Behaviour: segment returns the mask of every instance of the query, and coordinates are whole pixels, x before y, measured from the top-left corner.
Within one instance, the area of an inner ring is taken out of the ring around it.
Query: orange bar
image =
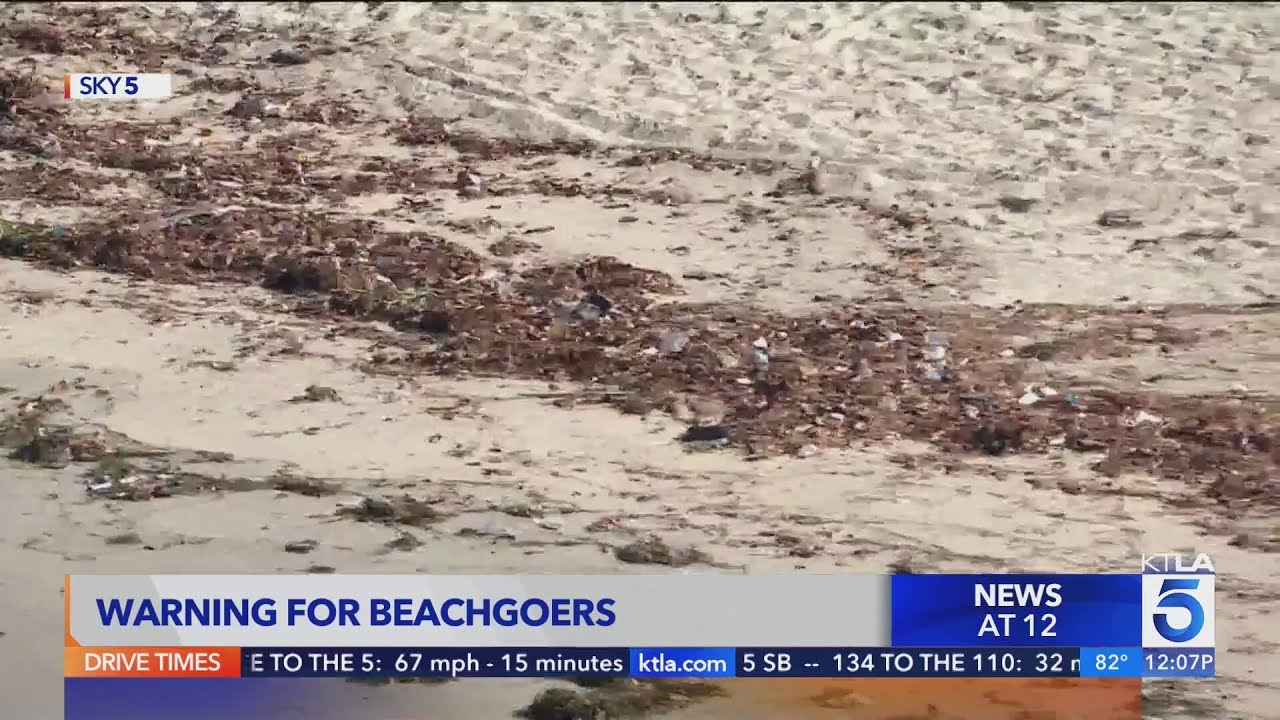
[[[64,588],[63,592],[64,610],[64,647],[79,647],[79,644],[71,634],[71,626],[70,622],[71,618],[70,608],[71,604],[71,584],[70,575],[64,575]]]
[[[66,647],[64,651],[64,678],[100,677],[105,678],[200,678],[241,677],[241,650],[237,647]]]

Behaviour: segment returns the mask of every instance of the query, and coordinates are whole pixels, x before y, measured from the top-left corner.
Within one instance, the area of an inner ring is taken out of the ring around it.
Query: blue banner
[[[1140,575],[894,575],[891,586],[891,638],[894,647],[946,646],[959,647],[1140,647],[1142,643],[1142,579]]]
[[[1143,649],[1142,662],[1142,678],[1213,678],[1216,672],[1216,653],[1214,648],[1189,649],[1181,648],[1171,648],[1153,649]]]
[[[300,647],[296,648],[242,648],[242,677],[379,678],[397,677],[418,678],[597,677],[628,677],[631,667],[632,650],[627,648],[532,648],[348,647]]]
[[[1087,648],[1080,651],[1081,664],[1079,677],[1090,678],[1135,678],[1142,677],[1143,669],[1143,652],[1141,648]]]
[[[1019,677],[1030,678],[1079,677],[1079,651],[1075,649],[1050,648],[977,649],[937,648],[739,648],[737,677],[884,678],[977,677]]]
[[[630,651],[629,677],[638,678],[728,678],[735,677],[737,662],[735,650],[731,648],[637,648]]]
[[[243,648],[241,676],[257,678],[482,678],[609,677],[710,679],[740,677],[800,678],[887,677],[1080,677],[1080,651],[1066,648],[815,648],[811,647],[749,648],[544,648],[333,647],[325,648],[300,647],[296,648]]]

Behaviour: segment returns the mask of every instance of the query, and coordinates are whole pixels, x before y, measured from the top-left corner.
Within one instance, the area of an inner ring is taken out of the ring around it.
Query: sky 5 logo
[[[1158,567],[1159,575],[1152,571],[1157,569],[1152,563],[1144,562],[1144,573],[1142,577],[1143,647],[1155,648],[1170,647],[1208,648],[1215,646],[1215,617],[1214,594],[1215,579],[1212,563],[1203,563],[1169,563]]]
[[[137,95],[139,90],[139,78],[135,76],[101,75],[103,76],[80,76],[79,81],[79,92],[85,95],[114,95],[123,94],[129,96]]]

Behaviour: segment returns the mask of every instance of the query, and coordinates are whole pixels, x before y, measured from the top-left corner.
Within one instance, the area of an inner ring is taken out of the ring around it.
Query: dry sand
[[[62,71],[146,69],[180,73],[170,102],[78,106],[58,120],[91,130],[41,148],[11,129],[40,118],[41,97],[17,101],[14,121],[0,117],[0,219],[73,227],[122,208],[175,222],[229,205],[340,213],[468,246],[514,275],[542,264],[605,254],[678,277],[687,301],[742,302],[799,315],[842,301],[993,312],[1012,303],[1096,306],[1067,321],[1047,320],[991,342],[1002,348],[1150,317],[1134,308],[1178,305],[1152,330],[1125,330],[1106,353],[1083,351],[1031,362],[1033,375],[1064,391],[1106,388],[1274,410],[1280,402],[1280,266],[1276,118],[1280,116],[1280,9],[1266,5],[795,4],[250,4],[7,6],[0,10],[0,74],[17,77],[29,66],[52,89]],[[619,563],[608,550],[649,534],[706,551],[718,566],[748,571],[879,572],[904,557],[929,570],[1132,570],[1142,550],[1189,547],[1214,554],[1220,573],[1220,679],[1147,688],[1150,714],[1165,717],[1280,718],[1276,435],[1260,430],[1262,486],[1214,505],[1201,500],[1208,477],[1183,482],[1145,472],[1097,473],[1096,454],[1062,450],[1000,457],[942,456],[929,443],[890,439],[749,462],[740,452],[685,453],[674,439],[686,426],[663,412],[637,418],[600,405],[559,406],[546,396],[574,389],[526,379],[370,371],[371,359],[423,342],[380,324],[299,316],[287,296],[238,284],[160,284],[137,267],[100,255],[81,259],[125,274],[0,259],[0,403],[8,416],[33,397],[59,398],[45,421],[139,456],[127,461],[143,477],[162,464],[177,473],[169,497],[129,502],[87,493],[85,475],[106,470],[93,453],[58,469],[4,459],[0,575],[6,608],[0,670],[9,717],[54,717],[60,709],[57,587],[64,572],[274,572],[326,567],[342,572],[646,572],[666,569]],[[820,683],[750,683],[671,718],[881,717],[925,712],[939,697],[862,684],[843,708]],[[622,166],[611,156],[553,153],[483,159],[457,143],[406,144],[396,133],[430,115],[490,137],[584,138],[614,148],[680,145],[743,161],[738,168],[679,158]],[[541,684],[486,682],[368,690],[362,717],[500,718],[527,702]],[[334,516],[355,497],[405,494],[430,501],[440,520],[385,525]],[[299,148],[235,173],[140,161],[178,147],[212,159],[282,147]],[[1034,691],[983,694],[971,686],[935,690],[983,711],[942,709],[943,717],[1011,717]],[[282,117],[235,118],[222,114],[243,95],[284,90]],[[821,194],[766,196],[814,157],[821,159]],[[505,237],[537,243],[513,258],[492,258],[486,248]],[[1079,702],[1056,717],[1105,717],[1115,709]],[[385,169],[371,187],[345,191],[370,161]],[[453,188],[460,168],[481,177],[483,192]],[[266,59],[281,46],[300,49],[301,64]],[[765,158],[790,162],[788,168],[740,169]],[[309,385],[336,390],[299,402]]]

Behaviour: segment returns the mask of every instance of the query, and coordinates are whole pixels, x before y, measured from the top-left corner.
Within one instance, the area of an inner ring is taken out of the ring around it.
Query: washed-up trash
[[[536,524],[543,529],[554,531],[564,530],[565,522],[562,518],[556,517],[550,517],[538,520]]]
[[[646,538],[615,548],[615,556],[622,562],[634,564],[656,564],[674,567],[682,567],[697,563],[708,563],[711,559],[706,553],[696,548],[684,546],[671,546],[653,535]]]
[[[689,339],[688,335],[680,331],[668,329],[661,334],[659,341],[659,350],[664,354],[676,354],[682,352],[689,343]]]
[[[607,314],[613,309],[613,303],[595,289],[589,289],[583,301],[594,306],[599,310],[602,315]]]
[[[1164,419],[1159,416],[1141,409],[1131,418],[1130,423],[1133,426],[1145,424],[1163,424]]]
[[[338,508],[335,514],[364,522],[374,522],[392,524],[414,525],[424,527],[442,518],[442,514],[429,503],[415,498],[406,494],[396,497],[386,497],[382,498],[364,497],[355,503],[343,503]]]
[[[514,284],[510,278],[503,276],[494,281],[494,285],[498,298],[506,303],[517,299],[518,293]]]
[[[130,498],[134,497],[139,490],[138,484],[141,478],[136,475],[128,475],[121,477],[96,478],[87,482],[88,492],[93,495],[117,499]],[[152,491],[163,487],[165,480],[170,479],[163,476],[158,476],[148,486]],[[141,488],[142,492],[147,492],[149,488]]]
[[[972,438],[975,448],[993,456],[999,456],[1011,449],[1016,449],[1019,445],[1021,440],[1019,432],[1015,429],[992,423],[987,423],[975,429]]]
[[[1041,400],[1041,396],[1032,391],[1028,390],[1020,397],[1018,401],[1020,405],[1027,406],[1033,405]]]
[[[303,393],[290,399],[291,403],[324,402],[340,402],[340,398],[336,390],[330,387],[317,385],[310,385],[305,388]]]
[[[948,354],[948,342],[946,337],[938,333],[929,332],[925,334],[923,355],[925,360],[932,363],[938,363],[945,362]]]
[[[722,425],[695,425],[690,427],[680,436],[679,441],[686,443],[702,443],[727,442],[729,438],[728,429]]]
[[[921,352],[925,361],[924,374],[929,381],[937,383],[945,381],[947,377],[946,368],[948,360],[948,346],[947,339],[941,334],[931,332],[924,335],[925,346]]]
[[[286,543],[284,547],[285,552],[293,554],[307,554],[318,548],[319,544],[316,540],[303,540],[299,541],[294,541]]]
[[[593,321],[598,320],[606,316],[613,309],[613,303],[597,291],[591,288],[585,295],[573,308],[571,315],[578,320]]]
[[[603,313],[599,310],[598,306],[588,303],[582,302],[573,307],[571,314],[572,318],[583,321],[597,321],[603,317]]]
[[[819,160],[815,158],[810,160],[804,171],[798,175],[788,176],[780,180],[772,191],[766,193],[766,197],[780,197],[795,194],[802,194],[821,195],[825,189]]]
[[[770,360],[770,356],[768,342],[763,338],[759,338],[752,343],[748,356],[749,364],[758,370],[762,370],[768,367]]]
[[[301,65],[309,62],[309,58],[301,51],[292,47],[283,47],[272,52],[268,59],[272,63],[277,65],[286,66]]]
[[[601,711],[599,704],[586,694],[570,688],[555,687],[542,690],[537,694],[529,705],[514,714],[526,720],[574,720],[600,717]]]
[[[1114,209],[1102,212],[1096,221],[1099,226],[1111,228],[1128,228],[1137,227],[1142,224],[1133,210],[1123,209]]]
[[[867,381],[875,375],[868,360],[864,357],[858,359],[857,366],[857,373],[854,378],[855,381]]]
[[[401,530],[397,530],[395,537],[384,544],[385,551],[411,551],[425,544],[415,535],[409,532]]]
[[[1008,195],[1004,195],[998,198],[998,202],[1002,208],[1014,213],[1026,213],[1039,201],[1035,198],[1031,198]]]
[[[281,106],[269,102],[260,97],[252,96],[243,96],[225,113],[229,116],[244,120],[255,118],[278,117],[283,114]]]
[[[601,532],[611,530],[620,527],[623,521],[623,515],[611,515],[594,520],[585,527],[588,532]]]
[[[565,387],[588,387],[580,402],[618,404],[628,392],[644,392],[661,408],[675,395],[716,397],[732,408],[731,432],[702,427],[688,438],[740,444],[753,458],[775,456],[811,442],[823,448],[900,439],[933,443],[944,452],[973,452],[972,428],[986,422],[1026,421],[1021,450],[1038,453],[1076,421],[1090,443],[1117,450],[1123,469],[1145,470],[1166,478],[1190,477],[1202,491],[1236,498],[1246,491],[1218,491],[1212,482],[1240,476],[1248,493],[1258,493],[1255,479],[1274,472],[1271,452],[1260,447],[1276,434],[1265,399],[1177,396],[1151,388],[1084,389],[1080,398],[1061,390],[1065,403],[1042,389],[1035,371],[1014,361],[1108,355],[1130,325],[1154,325],[1152,312],[1035,307],[1016,303],[999,310],[970,307],[960,312],[913,308],[891,296],[845,304],[834,293],[814,297],[815,315],[734,302],[703,303],[685,293],[671,276],[608,258],[562,261],[539,253],[516,262],[497,259],[431,233],[404,231],[375,217],[341,218],[309,210],[310,196],[375,191],[419,198],[441,183],[450,191],[457,164],[445,175],[410,158],[380,157],[357,168],[334,168],[325,153],[296,153],[273,137],[259,137],[264,146],[207,153],[194,164],[174,147],[143,142],[166,130],[125,124],[111,129],[122,160],[142,159],[171,196],[236,211],[187,217],[180,223],[153,222],[154,209],[130,206],[77,223],[59,242],[43,242],[51,228],[0,222],[0,253],[189,282],[208,278],[252,282],[296,296],[283,299],[289,306],[341,320],[388,322],[397,329],[442,336],[374,352],[375,362],[396,375],[496,376],[556,383],[555,396]],[[522,141],[469,138],[440,123],[428,142],[457,148],[463,156],[487,157],[499,164],[548,161],[558,145],[533,148]],[[507,176],[500,194],[598,195],[601,180]],[[931,219],[884,213],[884,219],[919,237],[932,237]],[[1143,407],[1166,416],[1166,425],[1125,426],[1117,421]],[[688,345],[675,357],[664,356],[664,331],[689,334]],[[494,279],[508,272],[514,292],[498,303]],[[850,415],[844,423],[815,426],[835,407]],[[607,322],[578,326],[573,311],[581,306],[590,317],[607,317]],[[1020,388],[1042,398],[1031,408],[1015,407]],[[982,451],[1000,452],[1009,435],[994,432]],[[770,358],[767,373],[748,365],[756,348]],[[260,97],[242,112],[265,115],[267,94],[249,90]],[[367,280],[375,271],[391,282],[351,283],[352,266]],[[354,301],[380,288],[388,301],[361,305]],[[521,238],[547,231],[547,227],[512,228]],[[60,134],[76,148],[88,141],[71,131]],[[584,298],[592,287],[608,301],[596,304]],[[710,168],[709,160],[686,155],[681,161]],[[1230,441],[1249,431],[1246,453]],[[992,398],[981,405],[963,396],[980,392]],[[188,171],[172,178],[165,169],[185,164]],[[152,483],[150,472],[132,487],[139,491]],[[686,430],[684,424],[666,433],[668,443]],[[658,155],[636,155],[642,165],[657,161]],[[1160,427],[1187,429],[1159,438]],[[376,505],[361,511],[376,516],[387,511]],[[937,260],[931,251],[918,259],[929,265]],[[1084,447],[1068,435],[1067,447]],[[571,155],[589,150],[574,144]]]
[[[715,398],[703,397],[695,397],[689,402],[688,408],[693,420],[693,424],[701,426],[717,426],[722,424],[728,411],[724,403]]]
[[[483,178],[479,175],[469,169],[463,169],[458,171],[455,177],[454,187],[459,193],[465,197],[476,197],[483,194]]]
[[[514,517],[529,518],[534,518],[541,517],[544,513],[543,509],[539,504],[526,502],[512,502],[500,506],[496,509],[504,514]]]

